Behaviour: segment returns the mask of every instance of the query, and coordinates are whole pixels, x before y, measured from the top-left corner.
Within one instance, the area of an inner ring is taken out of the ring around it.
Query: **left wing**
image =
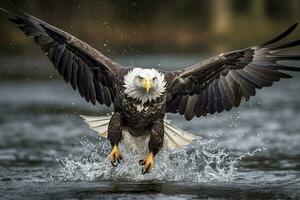
[[[45,22],[18,9],[13,3],[8,0],[0,0],[0,11],[3,11],[8,16],[10,21],[17,25],[28,37],[33,39],[36,43],[48,57],[60,74],[64,78],[66,82],[71,84],[74,90],[78,89],[80,95],[93,104],[97,101],[101,104],[104,104],[109,107],[114,101],[116,91],[115,90],[115,82],[117,78],[117,75],[125,69],[124,67],[116,63],[98,51],[82,41],[68,33],[53,26]]]
[[[183,114],[187,120],[191,120],[195,116],[200,117],[209,114],[219,113],[225,110],[229,111],[234,107],[238,107],[242,99],[248,100],[257,93],[255,90],[271,86],[274,82],[278,81],[282,78],[291,78],[291,76],[279,70],[294,71],[300,71],[300,68],[297,68],[278,63],[278,61],[291,60],[300,60],[300,55],[282,55],[277,53],[291,47],[300,46],[300,40],[278,44],[277,42],[287,36],[296,28],[297,24],[295,24],[286,31],[275,38],[261,45],[227,53],[218,55],[199,63],[185,69],[169,72],[168,76],[172,78],[170,86],[168,88],[168,96],[166,112]]]

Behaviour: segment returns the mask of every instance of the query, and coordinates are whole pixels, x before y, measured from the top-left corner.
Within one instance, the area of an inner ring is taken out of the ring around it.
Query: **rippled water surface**
[[[20,81],[0,81],[0,199],[124,199],[128,198],[133,199],[149,198],[154,199],[186,199],[209,198],[214,199],[233,198],[258,198],[262,199],[279,198],[300,199],[300,75],[296,75],[294,80],[285,80],[272,87],[258,91],[258,95],[237,109],[227,112],[186,122],[181,116],[173,115],[167,115],[172,123],[183,129],[201,136],[201,140],[196,142],[184,149],[160,153],[157,157],[155,168],[151,174],[141,176],[141,169],[137,162],[144,154],[127,151],[123,146],[125,161],[117,168],[112,168],[107,159],[107,155],[110,147],[107,141],[99,137],[85,125],[79,115],[103,115],[112,110],[98,105],[95,107],[86,103],[78,94],[62,81],[49,79],[45,81],[32,80]],[[144,58],[137,64],[180,66],[179,59],[174,57],[156,59]],[[193,62],[194,58],[185,58],[188,64]],[[131,64],[131,59],[124,61]]]

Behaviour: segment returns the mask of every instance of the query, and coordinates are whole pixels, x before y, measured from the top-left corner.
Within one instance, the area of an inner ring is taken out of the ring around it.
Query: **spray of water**
[[[155,165],[151,173],[144,175],[141,174],[141,166],[139,166],[138,162],[144,155],[137,152],[133,152],[128,150],[122,146],[120,147],[125,158],[117,168],[112,167],[107,157],[110,150],[110,146],[108,142],[102,139],[99,141],[92,141],[85,138],[81,143],[81,155],[71,155],[66,158],[57,159],[57,162],[61,165],[59,179],[63,181],[79,181],[113,180],[134,181],[152,180],[167,181],[207,182],[214,180],[223,181],[229,181],[235,176],[236,168],[236,162],[243,158],[241,157],[235,158],[228,152],[220,146],[216,140],[200,140],[183,149],[168,151],[162,151],[156,156]]]
[[[144,157],[147,150],[145,146],[144,152],[132,152],[121,145],[120,147],[125,159],[122,162],[117,168],[112,167],[108,159],[108,155],[111,148],[107,139],[99,138],[99,140],[81,139],[81,149],[80,154],[71,155],[66,158],[58,158],[57,161],[60,165],[60,174],[57,179],[64,181],[85,181],[108,180],[135,181],[147,181],[151,180],[166,181],[204,182],[219,181],[230,181],[235,178],[240,167],[240,161],[246,157],[252,157],[256,153],[266,149],[255,148],[252,152],[247,152],[241,155],[238,155],[225,149],[218,140],[219,136],[223,136],[223,130],[220,129],[217,133],[213,132],[215,138],[210,140],[202,139],[196,141],[184,148],[170,151],[163,150],[156,156],[155,165],[151,173],[144,175],[141,172],[142,168],[137,162]],[[234,123],[235,125],[239,118],[237,118]]]

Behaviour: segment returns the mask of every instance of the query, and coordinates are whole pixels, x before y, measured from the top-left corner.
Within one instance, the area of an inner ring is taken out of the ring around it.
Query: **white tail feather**
[[[190,144],[193,140],[200,139],[200,136],[197,136],[180,129],[172,125],[169,120],[164,119],[164,125],[165,131],[163,149],[174,149],[181,148],[185,146]],[[97,132],[102,137],[107,138],[108,125],[111,117],[111,115],[107,116],[81,116],[89,126],[89,127]],[[148,144],[150,137],[151,136],[147,135],[136,137],[132,136],[127,130],[123,130],[122,133],[123,138],[122,143],[127,147],[134,150],[142,150],[149,145]]]

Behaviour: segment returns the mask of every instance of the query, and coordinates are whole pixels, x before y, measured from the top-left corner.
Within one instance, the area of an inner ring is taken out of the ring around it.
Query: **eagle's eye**
[[[138,75],[137,77],[139,80],[143,80],[144,78],[142,76]]]
[[[157,77],[155,77],[151,80],[156,81],[157,79]]]

